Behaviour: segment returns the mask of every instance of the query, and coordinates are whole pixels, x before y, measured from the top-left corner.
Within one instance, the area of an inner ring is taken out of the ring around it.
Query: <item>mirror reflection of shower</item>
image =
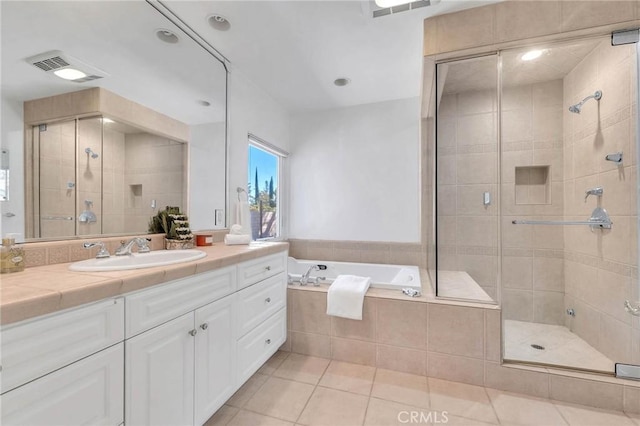
[[[95,153],[90,147],[86,147],[88,148],[85,148],[85,153],[86,153],[91,156],[92,159],[97,159],[99,156],[99,154]]]
[[[585,98],[580,102],[569,107],[569,111],[573,113],[580,114],[582,106],[583,106],[585,102],[592,98],[598,101],[602,98],[602,91],[598,90],[592,95],[588,96]]]

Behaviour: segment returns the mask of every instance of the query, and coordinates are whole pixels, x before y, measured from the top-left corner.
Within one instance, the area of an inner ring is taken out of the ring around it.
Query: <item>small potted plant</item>
[[[149,233],[165,233],[165,249],[169,250],[176,249],[189,249],[194,247],[194,237],[190,229],[187,215],[180,213],[180,207],[175,207],[167,206],[165,210],[159,211],[156,215],[152,217],[149,223]]]

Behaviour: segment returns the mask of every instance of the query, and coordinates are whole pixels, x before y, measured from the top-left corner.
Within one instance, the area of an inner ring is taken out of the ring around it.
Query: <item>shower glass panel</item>
[[[78,135],[77,158],[78,172],[76,214],[78,225],[77,235],[93,235],[102,233],[103,219],[102,209],[103,205],[102,192],[103,168],[103,117],[92,117],[78,120]],[[113,193],[105,194],[106,202],[112,201]]]
[[[492,304],[497,299],[499,258],[498,239],[498,116],[498,55],[491,55],[482,57],[436,64],[436,182],[436,243],[437,247],[436,292],[438,297],[479,301]]]
[[[613,373],[615,362],[640,364],[638,320],[625,311],[624,300],[637,300],[637,243],[636,98],[637,82],[635,45],[611,46],[610,36],[524,49],[506,50],[500,53],[502,65],[501,102],[501,241],[502,252],[501,295],[505,360]],[[610,230],[602,224],[607,217],[612,223]]]

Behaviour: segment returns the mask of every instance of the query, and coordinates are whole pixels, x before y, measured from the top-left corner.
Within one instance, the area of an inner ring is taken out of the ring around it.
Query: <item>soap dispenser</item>
[[[22,246],[15,243],[15,234],[7,234],[2,240],[2,246],[0,249],[0,273],[10,273],[23,271],[25,266],[24,255],[24,250]]]

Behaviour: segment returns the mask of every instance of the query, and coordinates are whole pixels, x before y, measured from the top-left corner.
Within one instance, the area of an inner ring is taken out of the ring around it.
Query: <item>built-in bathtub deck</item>
[[[455,299],[475,300],[488,303],[494,303],[494,301],[474,279],[466,271],[454,271],[438,270],[438,297],[443,297]]]

